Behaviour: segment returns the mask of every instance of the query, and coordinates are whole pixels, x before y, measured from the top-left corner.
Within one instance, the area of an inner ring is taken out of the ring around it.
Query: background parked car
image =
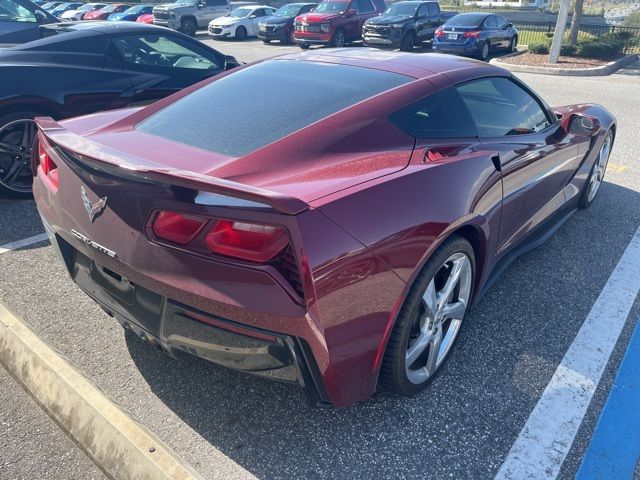
[[[108,18],[108,21],[136,21],[140,15],[147,14],[152,14],[153,6],[149,5],[135,5],[124,11],[125,12],[111,14]]]
[[[63,13],[60,17],[61,20],[66,21],[78,21],[83,19],[85,14],[91,11],[99,10],[108,5],[104,3],[87,3],[74,10],[68,10]]]
[[[42,8],[45,10],[49,12],[55,8],[56,7],[62,4],[64,2],[48,2],[44,4],[43,3]]]
[[[457,12],[444,12],[440,10],[440,4],[436,1],[403,1],[394,4],[387,9],[383,15],[371,18],[365,22],[363,29],[363,41],[365,45],[371,46],[399,48],[404,51],[411,51],[416,44],[432,41],[436,28],[457,14]]]
[[[324,0],[310,13],[299,16],[295,20],[295,28],[294,39],[302,49],[308,49],[311,44],[322,45],[334,47],[342,47],[353,41],[361,39],[362,28],[365,21],[384,12],[387,8],[384,0]]]
[[[264,5],[246,6],[238,8],[226,16],[210,21],[208,28],[208,33],[215,38],[233,38],[241,41],[246,39],[249,36],[256,36],[258,33],[258,23],[276,12],[275,8]]]
[[[99,10],[90,11],[85,14],[83,20],[107,20],[111,14],[123,12],[132,6],[129,4],[108,4],[103,8]]]
[[[143,14],[138,17],[136,21],[138,23],[149,24],[153,24],[154,20],[153,14]]]
[[[271,16],[259,22],[258,27],[258,36],[264,43],[268,43],[273,40],[278,40],[284,43],[294,43],[294,21],[297,16],[310,12],[317,5],[314,3],[291,3],[280,8]]]
[[[38,26],[41,24],[54,23],[59,20],[40,7],[28,0],[1,0],[0,17],[0,44],[6,44],[23,43],[40,38]]]
[[[503,49],[510,51],[515,51],[519,32],[506,19],[499,15],[482,13],[464,13],[451,18],[441,27],[436,30],[434,39],[433,50],[445,53],[453,53],[476,56],[483,60],[487,59],[492,51]]]
[[[175,2],[161,5],[154,7],[153,11],[154,19],[154,24],[174,29],[191,36],[194,36],[198,28],[206,28],[212,20],[226,15],[232,11],[229,0],[175,0]]]
[[[107,22],[83,23],[61,23],[39,27],[47,31],[40,40],[0,51],[0,129],[0,191],[18,196],[29,195],[31,178],[28,165],[34,128],[32,119],[37,116],[49,115],[59,119],[101,111],[150,103],[237,65],[236,60],[182,34],[158,27],[130,22],[115,23]]]
[[[83,5],[82,3],[78,2],[76,3],[64,3],[56,7],[52,10],[51,9],[51,14],[57,18],[60,18],[63,13],[70,10],[75,10]]]

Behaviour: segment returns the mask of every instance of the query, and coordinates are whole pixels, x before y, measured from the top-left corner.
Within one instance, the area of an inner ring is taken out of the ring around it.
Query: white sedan
[[[75,10],[70,10],[63,12],[60,18],[64,21],[73,21],[82,20],[85,14],[91,11],[97,10],[101,9],[107,5],[106,3],[88,3],[83,5],[79,8]]]
[[[268,17],[273,15],[277,9],[262,4],[257,6],[244,6],[236,9],[226,16],[215,19],[210,22],[208,26],[208,31],[210,35],[216,38],[233,38],[239,40],[244,40],[249,36],[256,36],[258,33],[258,23]]]

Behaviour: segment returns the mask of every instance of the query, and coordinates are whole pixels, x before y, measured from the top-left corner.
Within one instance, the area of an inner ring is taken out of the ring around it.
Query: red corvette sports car
[[[378,383],[402,395],[415,394],[428,384],[449,354],[469,309],[511,259],[545,240],[576,208],[589,207],[599,190],[616,133],[616,121],[603,107],[585,104],[551,109],[536,94],[505,70],[473,60],[437,54],[408,54],[360,48],[303,52],[251,64],[188,88],[145,108],[106,112],[60,122],[40,117],[34,158],[34,194],[44,225],[75,283],[125,326],[171,355],[191,354],[226,366],[302,384],[313,403],[348,406],[373,394]]]

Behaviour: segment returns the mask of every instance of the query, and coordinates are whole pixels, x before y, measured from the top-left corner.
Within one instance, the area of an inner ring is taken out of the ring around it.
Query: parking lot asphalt
[[[309,408],[300,389],[233,372],[195,360],[177,363],[121,329],[72,283],[49,245],[43,243],[0,255],[0,298],[110,396],[141,421],[207,478],[326,478],[489,478],[495,475],[640,223],[640,166],[637,161],[640,139],[637,134],[637,114],[640,110],[640,76],[634,74],[605,77],[566,78],[521,73],[520,77],[553,105],[587,102],[601,103],[618,118],[618,132],[605,181],[592,208],[574,214],[545,244],[515,261],[466,319],[457,347],[433,384],[422,394],[409,400],[383,392],[347,410]],[[640,302],[637,298],[559,476],[572,479],[577,472],[640,311]],[[42,232],[33,202],[0,199],[3,216],[0,245]],[[297,47],[263,46],[257,42],[222,42],[207,40],[221,51],[246,61]]]
[[[105,479],[106,477],[41,409],[24,391],[21,386],[0,366],[0,432],[0,479],[29,480],[47,478],[73,480]]]

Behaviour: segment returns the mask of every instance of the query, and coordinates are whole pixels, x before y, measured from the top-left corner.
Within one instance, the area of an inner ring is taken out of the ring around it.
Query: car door
[[[249,36],[255,36],[258,32],[258,23],[267,16],[266,9],[264,8],[258,8],[253,11],[249,16],[247,20],[247,28]]]
[[[111,39],[108,55],[117,58],[125,72],[129,74],[133,87],[130,94],[132,106],[150,103],[219,73],[224,70],[224,59],[219,55],[205,48],[195,41],[176,36],[168,32],[161,34],[139,34],[118,36]]]
[[[575,138],[565,133],[557,119],[543,102],[521,84],[512,79],[503,77],[492,77],[475,80],[456,87],[465,103],[477,128],[480,140],[484,147],[496,153],[494,159],[501,168],[504,192],[502,216],[499,238],[498,252],[505,252],[517,244],[565,204],[564,188],[568,183],[577,167],[579,155],[579,145]]]
[[[509,24],[505,18],[498,15],[495,16],[497,22],[498,30],[497,30],[500,42],[500,48],[505,48],[509,47],[511,39],[511,34],[509,30]]]
[[[355,18],[348,24],[349,30],[347,34],[348,39],[356,39],[361,38],[361,35],[364,23],[368,19],[376,15],[375,11],[375,7],[371,0],[356,0],[351,3],[350,8],[356,8],[356,13]]]
[[[428,14],[428,3],[424,3],[419,6],[415,16],[416,20],[415,21],[416,35],[419,42],[423,41],[424,39],[428,38],[429,21]]]
[[[490,15],[485,19],[483,23],[482,30],[484,30],[490,46],[490,49],[500,48],[500,40],[498,32],[496,17],[494,15]]]
[[[227,1],[228,0],[206,0],[207,8],[207,15],[206,26],[212,20],[222,17],[228,14],[231,10]]]
[[[440,21],[439,9],[438,5],[434,2],[430,2],[427,4],[428,18],[428,22],[426,26],[426,34],[428,38],[432,38],[436,28],[440,26],[441,22]]]

